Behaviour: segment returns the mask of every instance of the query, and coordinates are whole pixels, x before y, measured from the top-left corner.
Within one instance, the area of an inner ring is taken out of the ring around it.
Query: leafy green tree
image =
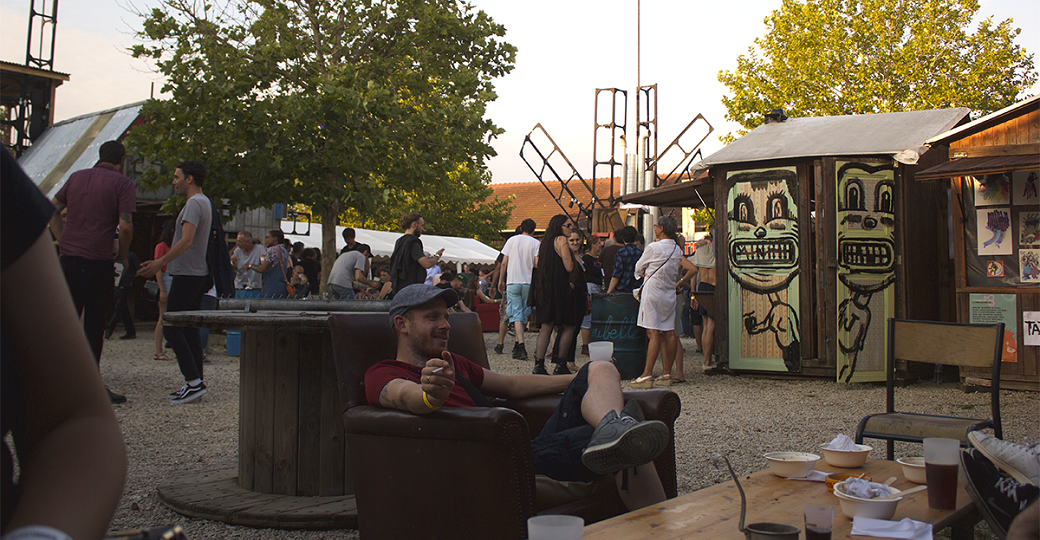
[[[142,44],[132,48],[133,56],[152,59],[167,79],[171,100],[149,101],[141,112],[150,121],[133,129],[129,141],[139,152],[169,166],[183,159],[201,159],[211,170],[204,190],[210,197],[226,200],[233,212],[284,202],[319,209],[323,230],[323,275],[327,276],[335,257],[335,224],[342,210],[373,216],[389,203],[416,195],[480,193],[460,179],[459,168],[477,172],[475,177],[485,182],[484,159],[495,154],[489,142],[502,131],[484,117],[487,102],[496,98],[492,80],[512,70],[516,48],[500,40],[505,29],[468,4],[454,0],[247,0],[231,1],[163,0],[162,6],[143,15]],[[485,216],[496,203],[482,200],[475,205]],[[144,182],[152,185],[169,181],[153,175]]]
[[[764,113],[776,108],[784,109],[789,117],[860,114],[968,106],[976,115],[991,112],[1014,103],[1018,95],[1038,79],[1031,55],[1013,41],[1020,31],[1010,19],[995,24],[991,17],[984,20],[971,32],[971,22],[980,7],[977,0],[786,0],[765,19],[767,33],[737,59],[736,71],[721,71],[718,78],[732,93],[721,98],[727,110],[726,119],[737,122],[745,128],[725,136],[727,143],[762,124]]]

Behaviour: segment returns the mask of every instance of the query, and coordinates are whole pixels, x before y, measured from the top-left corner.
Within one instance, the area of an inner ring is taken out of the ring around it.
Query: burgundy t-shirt
[[[55,196],[56,200],[67,206],[67,216],[59,242],[60,255],[81,257],[88,260],[109,261],[114,259],[113,249],[115,236],[120,214],[136,212],[136,196],[134,184],[113,165],[99,162],[95,167],[78,171],[72,174]]]
[[[417,383],[420,382],[422,367],[394,360],[384,360],[367,368],[365,375],[365,392],[367,401],[370,405],[379,406],[379,395],[385,385],[395,379],[402,379]],[[482,367],[457,354],[452,353],[456,372],[463,376],[479,389],[482,385],[484,375]],[[475,403],[461,384],[456,383],[443,406],[450,407],[476,407]]]

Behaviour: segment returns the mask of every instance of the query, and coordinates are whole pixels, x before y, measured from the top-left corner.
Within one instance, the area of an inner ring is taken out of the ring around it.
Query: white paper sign
[[[1023,314],[1023,344],[1027,346],[1040,346],[1040,311],[1024,311]]]

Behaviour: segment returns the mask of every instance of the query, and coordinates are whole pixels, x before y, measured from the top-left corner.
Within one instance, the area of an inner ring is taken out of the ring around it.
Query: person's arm
[[[378,300],[383,300],[388,295],[389,295],[392,289],[392,285],[391,281],[386,283],[382,284],[380,291],[377,297]]]
[[[477,295],[481,300],[482,302],[489,303],[497,303],[501,300],[496,300],[492,299],[485,294],[478,288],[476,291]]]
[[[14,432],[20,466],[19,489],[21,493],[6,532],[30,525],[48,526],[57,529],[74,538],[102,538],[121,498],[127,467],[126,451],[120,430],[71,299],[49,235],[44,232],[25,254],[5,269],[0,280],[3,328],[15,357],[21,359],[17,385],[22,391],[26,411],[32,411],[23,428]]]
[[[432,268],[435,265],[440,262],[444,249],[445,248],[440,248],[435,254],[428,257],[419,257],[418,261],[421,266],[426,269]]]
[[[196,225],[186,221],[182,224],[182,236],[180,240],[174,244],[168,252],[160,258],[143,263],[137,273],[138,276],[146,277],[160,273],[163,266],[180,256],[191,247],[196,229]]]
[[[250,264],[246,266],[247,269],[263,274],[267,272],[270,268],[272,264],[271,256],[270,258],[269,254],[259,265],[255,264]]]
[[[676,284],[676,289],[679,289],[684,283],[688,282],[692,283],[692,279],[698,272],[698,268],[694,265],[685,257],[681,257],[680,262],[681,267],[686,269],[687,271]]]
[[[355,268],[354,276],[354,280],[358,282],[362,283],[369,287],[378,288],[381,284],[377,281],[373,281],[366,278],[363,271],[361,269]]]
[[[554,241],[554,248],[557,254],[559,255],[563,262],[564,267],[567,273],[573,272],[574,266],[574,257],[570,249],[567,238],[563,236],[559,236]]]
[[[608,290],[607,288],[607,293],[613,293],[615,289],[619,282],[619,278],[617,277],[612,277],[609,283]]]
[[[119,220],[119,229],[118,233],[119,241],[119,249],[116,261],[123,263],[125,269],[127,266],[127,254],[132,241],[133,233],[132,214],[128,212],[120,213]]]
[[[486,395],[510,399],[516,399],[562,393],[574,378],[574,374],[548,377],[540,375],[505,375],[484,369],[484,379],[480,389]]]
[[[379,403],[381,407],[396,409],[411,412],[415,414],[427,414],[441,407],[447,399],[455,383],[453,359],[448,351],[444,351],[441,358],[432,358],[428,360],[420,375],[421,384],[402,379],[395,379],[384,385],[379,395]],[[435,368],[442,368],[441,373],[432,373]]]
[[[55,206],[55,211],[51,218],[49,226],[52,235],[55,241],[59,241],[63,230],[64,223],[62,219],[61,213],[67,205],[56,198],[52,198],[51,203]]]
[[[496,287],[500,293],[506,293],[506,283],[507,267],[509,260],[509,256],[504,256],[500,267],[498,276],[496,278]]]

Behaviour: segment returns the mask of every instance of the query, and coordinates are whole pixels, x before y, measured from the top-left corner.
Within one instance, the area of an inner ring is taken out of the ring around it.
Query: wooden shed
[[[944,232],[947,227],[938,202],[946,193],[937,183],[914,182],[915,171],[948,161],[947,148],[926,146],[925,141],[969,121],[967,108],[881,114],[772,120],[704,160],[700,166],[709,168],[716,215],[717,309],[716,353],[720,362],[739,372],[764,372],[833,377],[842,382],[884,381],[885,321],[889,316],[948,321],[942,294],[941,269],[948,255]],[[623,198],[627,202],[643,202],[637,194]]]
[[[917,181],[931,180],[949,190],[951,202],[949,209],[954,273],[955,320],[962,322],[1003,322],[1006,327],[1001,372],[1001,388],[1040,390],[1040,348],[1025,343],[1027,337],[1040,338],[1040,322],[1035,322],[1040,311],[1040,196],[1037,191],[1040,172],[1040,96],[1035,96],[930,139],[926,142],[938,148],[948,147],[949,161],[917,172]],[[964,368],[961,374],[967,383],[989,385],[990,371]]]

